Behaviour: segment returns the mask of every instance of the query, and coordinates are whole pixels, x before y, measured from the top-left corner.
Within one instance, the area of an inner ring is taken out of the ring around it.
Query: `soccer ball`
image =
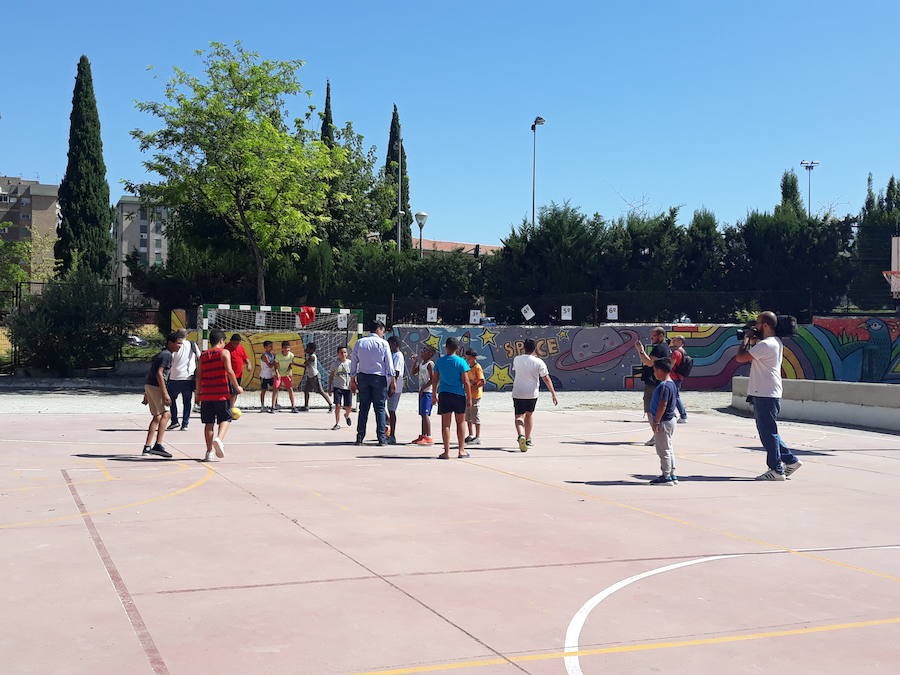
[[[240,409],[236,407],[233,407],[230,412],[233,420],[237,420],[241,417],[242,413]]]

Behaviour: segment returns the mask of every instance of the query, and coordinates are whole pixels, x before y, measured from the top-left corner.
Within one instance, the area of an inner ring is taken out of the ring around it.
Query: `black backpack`
[[[694,363],[694,359],[683,350],[682,351],[682,358],[679,364],[675,367],[674,372],[684,378],[688,377],[692,370]]]

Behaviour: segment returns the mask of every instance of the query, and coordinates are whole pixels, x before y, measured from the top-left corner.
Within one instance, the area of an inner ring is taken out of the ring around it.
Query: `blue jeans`
[[[684,406],[680,396],[681,389],[683,380],[679,379],[674,381],[675,385],[677,394],[675,404],[680,418],[685,419],[687,418],[687,414]]]
[[[377,430],[378,441],[385,442],[386,422],[385,405],[388,388],[388,379],[384,376],[363,373],[359,373],[356,377],[359,396],[359,412],[357,420],[357,441],[364,440],[370,406],[374,408]]]
[[[780,411],[780,398],[775,398],[753,396],[753,410],[759,437],[767,453],[767,464],[770,469],[779,473],[784,473],[784,467],[782,463],[793,464],[798,461],[792,451],[785,445],[778,432],[777,423],[777,417]]]
[[[187,427],[190,418],[193,394],[195,382],[192,378],[191,380],[169,380],[167,384],[168,391],[171,401],[171,423],[176,424],[179,420],[177,398],[180,394],[182,396],[184,409],[181,424],[182,427]]]

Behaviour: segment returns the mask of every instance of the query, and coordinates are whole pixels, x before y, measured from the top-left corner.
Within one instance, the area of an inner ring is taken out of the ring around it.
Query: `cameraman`
[[[777,422],[783,389],[781,371],[783,344],[776,335],[777,317],[773,312],[767,311],[757,315],[754,328],[746,330],[735,359],[738,363],[751,363],[748,387],[748,396],[752,402],[758,434],[767,454],[768,471],[758,476],[755,480],[783,481],[803,465],[784,443],[778,433]]]

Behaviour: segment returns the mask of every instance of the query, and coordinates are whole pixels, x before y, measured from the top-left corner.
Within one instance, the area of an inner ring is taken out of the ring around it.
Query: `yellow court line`
[[[713,644],[719,644],[760,639],[810,634],[854,628],[859,628],[900,623],[900,617],[893,618],[787,630],[670,642],[662,642],[620,646],[565,652],[559,652],[468,661],[402,668],[359,672],[351,675],[400,675],[447,670],[479,667],[565,658],[618,653],[624,653]]]
[[[93,463],[97,466],[104,476],[106,480],[115,480],[114,476],[110,473],[106,467],[104,462],[99,459],[88,460]]]
[[[773,548],[800,556],[824,562],[844,568],[895,581],[900,581],[900,577],[865,568],[852,565],[788,547],[730,532],[713,528],[665,514],[569,488],[474,462],[468,461],[466,465],[473,466],[492,471],[515,478],[572,494],[581,497],[684,525],[691,528],[724,536],[730,538],[755,544],[768,548]]]
[[[0,529],[5,529],[57,522],[70,519],[79,518],[123,510],[143,505],[157,502],[188,492],[208,481],[215,474],[210,467],[206,467],[206,472],[204,476],[190,485],[168,493],[151,498],[123,505],[104,508],[91,511],[44,519],[5,524],[0,524]]]
[[[11,492],[26,491],[70,485],[81,485],[111,481],[124,482],[142,479],[154,479],[168,476],[183,472],[188,470],[188,466],[184,464],[179,464],[177,469],[163,473],[148,475],[142,475],[130,477],[89,479],[67,483],[63,482],[59,483],[51,483],[13,488],[0,488],[0,492]],[[50,480],[49,478],[42,480]]]
[[[346,512],[352,512],[352,509],[343,505],[338,502],[333,500],[314,490],[313,490],[298,482],[294,484],[296,484],[304,490],[317,497],[337,507]]]

